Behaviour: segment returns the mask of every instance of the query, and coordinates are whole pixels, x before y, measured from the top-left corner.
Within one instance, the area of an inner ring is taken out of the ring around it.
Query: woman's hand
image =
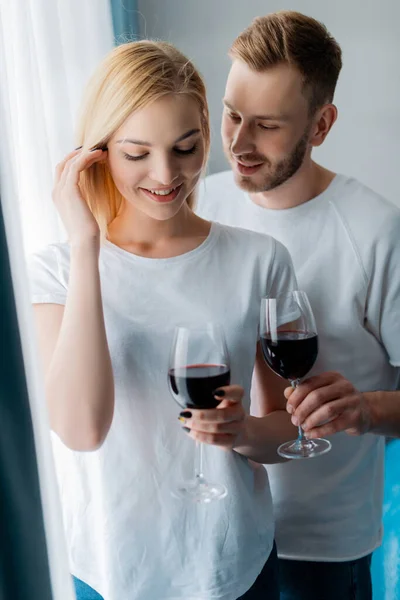
[[[211,445],[215,445],[228,450],[232,450],[236,444],[238,439],[244,428],[246,414],[242,405],[242,401],[244,394],[243,388],[237,385],[230,385],[218,389],[215,394],[215,398],[221,401],[216,409],[187,409],[181,412],[179,419],[184,425],[184,429],[194,440]]]
[[[99,226],[81,192],[79,184],[80,173],[91,166],[96,162],[103,160],[107,156],[105,151],[100,149],[87,152],[82,152],[79,148],[66,156],[64,160],[57,165],[55,175],[55,182],[52,196],[57,209],[61,217],[68,234],[71,245],[77,245],[90,241],[98,241],[100,238],[100,233]]]

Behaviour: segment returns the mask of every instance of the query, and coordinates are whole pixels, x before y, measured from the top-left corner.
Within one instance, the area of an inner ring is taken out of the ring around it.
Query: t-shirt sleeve
[[[273,298],[282,293],[287,293],[298,289],[295,273],[291,257],[288,251],[284,245],[276,240],[274,240],[275,246],[274,259],[272,262],[267,285],[266,295]]]
[[[396,214],[390,214],[375,236],[376,241],[372,248],[371,267],[368,273],[368,292],[365,319],[365,325],[384,347],[388,355],[391,366],[400,367],[400,211]]]
[[[28,271],[31,301],[33,304],[40,303],[52,303],[65,305],[67,297],[67,291],[66,278],[61,267],[57,247],[52,245],[28,257]]]

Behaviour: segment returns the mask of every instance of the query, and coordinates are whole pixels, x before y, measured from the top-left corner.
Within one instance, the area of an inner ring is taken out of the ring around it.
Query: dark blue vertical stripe
[[[0,600],[51,600],[52,596],[38,473],[30,409],[11,274],[8,249],[6,240],[3,216],[0,203],[0,417]]]

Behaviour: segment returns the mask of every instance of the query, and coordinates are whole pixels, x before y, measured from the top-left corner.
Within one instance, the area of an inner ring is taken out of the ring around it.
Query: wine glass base
[[[309,440],[304,439],[287,442],[278,447],[277,453],[284,458],[293,459],[305,459],[320,456],[330,451],[332,446],[329,441],[318,437],[317,439]]]
[[[227,496],[227,488],[221,484],[207,482],[204,478],[196,478],[194,480],[178,484],[176,488],[171,492],[174,497],[179,499],[197,503],[209,503],[216,500],[221,500]]]

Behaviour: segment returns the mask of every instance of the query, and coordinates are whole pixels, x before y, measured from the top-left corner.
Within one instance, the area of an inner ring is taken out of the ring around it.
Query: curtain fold
[[[51,198],[55,166],[74,145],[74,123],[84,84],[99,61],[113,46],[112,18],[108,0],[14,0],[10,2],[0,0],[0,129],[2,138],[0,146],[0,188],[1,192],[0,229],[0,295],[1,325],[0,337],[2,345],[0,367],[0,600],[71,600],[75,597],[68,562],[44,391],[40,373],[25,259],[26,254],[65,237]]]
[[[114,40],[109,0],[52,0],[7,0],[0,3],[0,51],[2,111],[0,126],[2,137],[8,136],[12,167],[7,176],[14,178],[15,197],[11,200],[19,206],[22,222],[24,246],[28,254],[49,243],[58,242],[65,238],[65,233],[52,202],[51,196],[55,166],[64,156],[74,148],[74,128],[78,108],[87,79],[102,58],[113,46]]]
[[[59,496],[50,441],[50,429],[44,395],[44,386],[39,375],[37,351],[23,245],[19,206],[16,193],[10,139],[4,129],[0,148],[0,309],[1,313],[0,326],[1,355],[0,368],[0,517],[1,544],[0,559],[0,600],[31,600],[35,598],[58,600],[72,600],[74,596],[69,572]],[[4,96],[0,96],[0,115],[5,114]]]

